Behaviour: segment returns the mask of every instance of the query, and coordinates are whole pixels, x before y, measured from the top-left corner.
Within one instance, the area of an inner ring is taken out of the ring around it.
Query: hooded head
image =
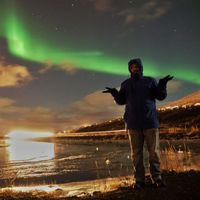
[[[140,58],[134,58],[136,59],[131,59],[128,63],[128,68],[130,73],[133,74],[131,71],[131,65],[136,64],[137,64],[137,65],[139,69],[139,75],[142,75],[143,73],[143,67],[142,62]]]

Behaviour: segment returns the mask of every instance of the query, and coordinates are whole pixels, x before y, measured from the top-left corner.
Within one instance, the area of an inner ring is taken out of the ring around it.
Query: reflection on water
[[[10,139],[5,142],[8,144],[8,145],[7,149],[9,162],[10,161],[31,161],[35,161],[48,160],[54,158],[54,144],[52,143],[38,142],[22,140]]]
[[[5,140],[5,145],[6,147],[8,160],[12,162],[15,161],[23,161],[23,162],[28,160],[31,161],[37,161],[46,160],[54,158],[54,145],[53,143],[39,142],[29,140],[32,139],[43,137],[53,136],[53,132],[43,132],[24,130],[13,130],[15,131],[11,131],[7,136],[9,138]]]
[[[47,139],[38,141],[19,139],[12,139],[2,140],[0,150],[0,167],[1,171],[0,180],[0,185],[2,184],[4,179],[15,176],[14,184],[24,184],[28,185],[34,183],[36,184],[41,183],[64,183],[77,181],[101,179],[109,177],[133,176],[133,168],[130,153],[129,141],[125,140],[118,140],[114,141],[108,140],[80,140],[54,139],[56,140]],[[200,170],[200,158],[199,154],[200,150],[200,139],[183,143],[183,141],[175,141],[171,143],[164,141],[161,144],[161,165],[162,169],[182,171],[192,169]]]

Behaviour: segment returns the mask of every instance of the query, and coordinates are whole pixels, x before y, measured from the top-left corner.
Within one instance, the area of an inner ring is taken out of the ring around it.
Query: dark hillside
[[[162,127],[173,127],[190,128],[195,127],[193,128],[200,129],[200,106],[196,106],[192,105],[194,106],[190,106],[178,108],[171,110],[172,109],[160,110],[158,112],[159,118],[161,126]],[[95,124],[90,126],[84,127],[78,128],[80,129],[75,130],[75,132],[88,132],[99,131],[118,130],[126,128],[124,122],[122,118],[119,119],[115,119],[104,122],[99,124]]]

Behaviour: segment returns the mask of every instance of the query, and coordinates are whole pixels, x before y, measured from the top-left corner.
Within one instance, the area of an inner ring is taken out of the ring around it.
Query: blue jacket
[[[121,105],[125,105],[125,108],[124,119],[128,129],[138,130],[139,129],[159,128],[159,123],[157,114],[156,109],[156,104],[155,100],[162,100],[166,98],[167,94],[166,89],[166,85],[164,85],[158,84],[154,78],[143,76],[141,71],[141,75],[137,79],[133,76],[123,82],[119,91],[118,93],[113,96],[117,104]]]

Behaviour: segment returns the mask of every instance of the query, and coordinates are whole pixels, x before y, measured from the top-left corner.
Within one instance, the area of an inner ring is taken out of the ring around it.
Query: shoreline
[[[58,139],[56,138],[62,139],[60,138],[71,139],[75,139],[73,138],[80,139],[122,139],[128,139],[128,135],[126,130],[115,130],[111,131],[104,131],[86,132],[79,132],[62,134],[58,134],[51,138]],[[175,139],[177,140],[182,139],[200,139],[200,130],[190,131],[185,131],[185,129],[179,129],[178,131],[174,132],[172,131],[176,129],[175,128],[163,129],[161,127],[160,132],[160,134],[159,135],[161,140],[164,139],[168,140]]]
[[[126,130],[124,129],[120,129],[122,130],[112,130],[104,131],[76,132],[63,133],[61,132],[55,133],[55,135],[54,136],[30,138],[24,139],[27,140],[42,141],[51,140],[53,141],[57,139],[67,139],[71,140],[76,139],[81,140],[85,139],[94,140],[108,140],[106,139],[121,140],[128,139],[128,135]],[[172,140],[189,139],[193,140],[194,139],[200,139],[200,130],[186,130],[183,128],[176,127],[166,128],[162,128],[162,126],[159,130],[159,134],[160,140]],[[7,136],[2,136],[1,138],[0,136],[0,140],[4,140],[11,139]],[[1,143],[0,146],[1,148]]]
[[[31,192],[22,192],[8,191],[0,192],[0,199],[8,200],[13,199],[18,199],[18,198],[23,200],[28,199],[45,199],[74,200],[116,200],[114,199],[122,200],[126,199],[127,200],[156,200],[160,199],[165,200],[179,200],[199,199],[200,193],[198,183],[200,179],[200,171],[194,171],[193,170],[186,172],[180,172],[178,173],[174,171],[169,172],[165,171],[163,173],[163,177],[167,183],[167,187],[161,188],[156,188],[147,182],[145,189],[134,191],[132,185],[125,185],[118,188],[112,191],[102,192],[97,191],[92,194],[83,193],[79,196],[66,197],[61,189],[55,187],[55,191],[45,192],[40,191],[36,192],[37,191]],[[95,187],[91,184],[91,188]]]

